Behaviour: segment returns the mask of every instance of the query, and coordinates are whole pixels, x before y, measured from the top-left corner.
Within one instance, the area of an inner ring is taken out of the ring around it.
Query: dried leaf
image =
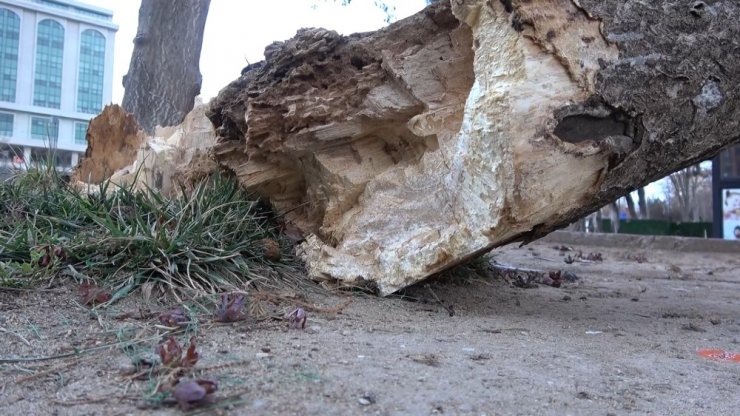
[[[54,256],[55,257],[59,259],[63,262],[67,260],[67,255],[65,251],[62,247],[57,245],[53,247],[52,251]]]
[[[221,303],[216,312],[214,319],[219,322],[234,322],[244,320],[246,316],[243,311],[246,300],[245,296],[241,294],[237,294],[232,297],[227,294],[222,294],[221,299]]]
[[[164,325],[168,327],[185,327],[190,323],[190,319],[186,312],[182,308],[178,307],[177,308],[161,313],[158,317],[159,321]]]
[[[305,310],[299,307],[295,309],[291,312],[285,315],[285,318],[288,322],[288,327],[295,329],[304,329],[306,324],[307,316]]]
[[[182,349],[175,339],[174,337],[169,337],[167,341],[163,343],[158,345],[155,351],[160,357],[160,359],[163,365],[169,367],[174,368],[179,366],[181,362],[182,358]]]
[[[598,261],[600,262],[604,260],[602,253],[598,252],[595,253],[591,252],[585,258],[586,260],[593,261]]]
[[[196,350],[195,337],[190,337],[190,344],[187,350],[184,358],[182,361],[182,367],[191,368],[195,366],[199,358],[199,355]]]
[[[79,286],[79,288],[81,303],[85,305],[90,306],[107,302],[112,298],[112,295],[108,292],[98,287],[97,285],[89,283],[84,283]]]
[[[194,406],[210,401],[210,395],[218,389],[217,384],[215,381],[203,379],[199,379],[195,380],[182,380],[174,387],[173,396],[184,411]]]
[[[558,288],[562,285],[563,281],[562,272],[560,271],[550,271],[546,277],[547,278],[543,278],[543,283],[553,287]]]

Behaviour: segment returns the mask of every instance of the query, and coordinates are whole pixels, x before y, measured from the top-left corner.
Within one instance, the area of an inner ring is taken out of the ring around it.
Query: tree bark
[[[329,31],[310,30],[285,43],[275,43],[266,49],[266,62],[251,66],[212,103],[209,116],[218,130],[217,159],[234,171],[245,186],[266,196],[296,224],[311,234],[303,247],[311,276],[377,283],[382,293],[388,293],[499,245],[514,241],[531,241],[582,216],[655,179],[715,154],[721,147],[738,141],[740,84],[738,3],[731,1],[702,2],[664,1],[626,4],[620,0],[501,1],[453,0],[451,4],[434,4],[419,14],[376,33],[343,38]]]
[[[139,12],[139,24],[128,74],[123,77],[123,85],[125,89],[122,105],[125,110],[133,114],[146,132],[153,133],[155,125],[173,126],[182,122],[188,112],[192,110],[195,98],[200,92],[202,79],[199,64],[204,31],[210,0],[142,0]]]
[[[631,193],[627,193],[625,196],[626,201],[630,218],[631,219],[638,219],[638,217],[633,198],[632,197]]]
[[[740,141],[740,21],[740,6],[733,0],[687,3],[683,1],[627,2],[620,0],[588,0],[510,1],[454,0],[432,4],[420,13],[377,32],[343,37],[324,29],[303,29],[295,38],[267,46],[265,61],[249,66],[211,102],[207,115],[216,127],[217,142],[210,152],[222,167],[233,171],[243,186],[266,197],[285,218],[308,234],[299,249],[311,277],[374,286],[384,295],[506,243],[533,240],[566,225],[637,188],[690,164],[709,158],[724,146]]]

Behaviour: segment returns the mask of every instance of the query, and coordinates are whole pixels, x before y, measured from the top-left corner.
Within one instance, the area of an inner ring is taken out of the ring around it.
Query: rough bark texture
[[[185,116],[193,107],[194,98],[200,93],[202,79],[199,68],[199,63],[204,31],[210,0],[142,0],[139,12],[139,24],[128,74],[124,76],[123,83],[125,90],[122,105],[127,111],[134,114],[139,123],[147,132],[152,133],[156,125],[165,126],[173,126],[182,122]]]
[[[573,221],[636,188],[715,154],[722,147],[740,140],[740,62],[740,6],[732,0],[710,2],[594,0],[505,1],[455,0],[434,4],[418,14],[377,32],[343,37],[323,29],[302,29],[294,39],[269,45],[265,61],[250,66],[213,101],[207,114],[216,128],[218,142],[211,150],[216,161],[234,172],[244,186],[265,196],[289,220],[310,234],[300,248],[311,277],[375,285],[384,295],[510,241],[531,241]]]

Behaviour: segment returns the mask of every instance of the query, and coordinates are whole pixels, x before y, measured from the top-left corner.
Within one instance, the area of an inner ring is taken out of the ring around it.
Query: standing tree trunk
[[[610,216],[612,227],[612,233],[619,233],[620,221],[620,210],[618,200],[615,200],[609,205],[610,209]]]
[[[199,68],[199,63],[204,31],[210,0],[142,0],[139,12],[138,30],[134,42],[134,48],[128,73],[123,77],[123,85],[125,89],[122,105],[125,110],[133,114],[144,130],[151,134],[157,125],[166,126],[176,125],[182,122],[188,112],[192,110],[195,98],[200,92],[202,78]]]
[[[625,197],[630,217],[630,220],[637,219],[638,219],[638,216],[636,210],[634,201],[630,192],[625,195]]]
[[[650,219],[650,216],[648,210],[645,193],[645,187],[641,187],[637,189],[638,195],[638,203],[640,214],[640,219]]]

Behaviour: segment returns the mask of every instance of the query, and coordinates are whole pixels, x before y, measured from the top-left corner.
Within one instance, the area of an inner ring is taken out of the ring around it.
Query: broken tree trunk
[[[233,171],[244,186],[268,198],[276,209],[309,235],[300,248],[311,277],[375,285],[385,295],[510,241],[531,241],[567,224],[633,190],[678,169],[712,156],[722,147],[740,140],[740,62],[740,6],[733,0],[707,2],[594,0],[504,1],[454,0],[435,4],[413,16],[377,32],[343,37],[325,29],[303,29],[290,41],[273,43],[265,51],[266,60],[248,67],[211,102],[207,115],[216,127],[217,144],[210,150],[220,165]]]

